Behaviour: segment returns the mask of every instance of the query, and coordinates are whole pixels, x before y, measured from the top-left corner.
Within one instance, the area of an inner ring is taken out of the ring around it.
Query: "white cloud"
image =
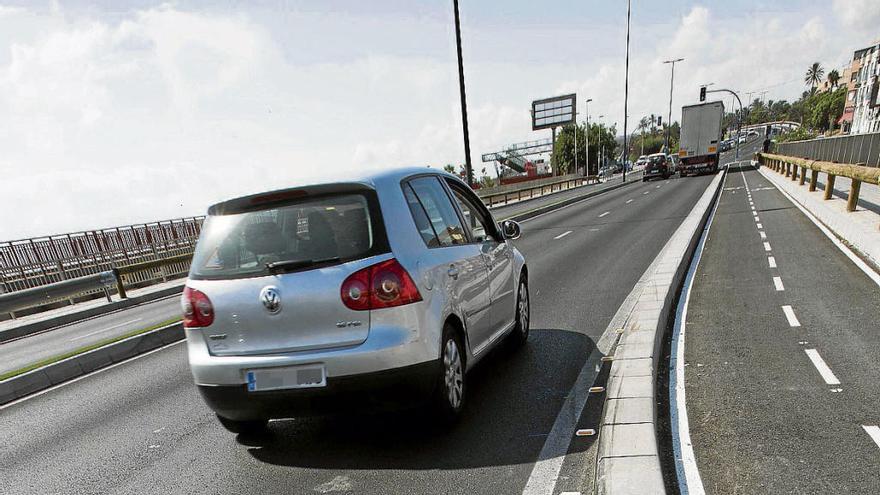
[[[0,184],[2,204],[22,207],[0,209],[0,240],[199,214],[212,202],[245,193],[279,187],[327,170],[345,171],[363,167],[460,163],[463,155],[455,53],[449,19],[428,17],[339,16],[282,12],[274,16],[254,10],[189,11],[168,5],[104,17],[90,11],[70,13],[59,7],[40,12],[22,8],[0,8]],[[710,82],[743,91],[770,87],[767,98],[794,97],[803,89],[802,74],[813,60],[829,66],[869,40],[863,35],[874,27],[851,17],[845,1],[837,13],[851,28],[842,31],[832,17],[778,13],[734,19],[715,15],[713,7],[693,7],[678,18],[652,19],[650,26],[634,25],[630,69],[630,131],[641,116],[652,113],[666,115],[670,67],[661,60],[685,56],[686,61],[677,66],[673,119],[681,105],[696,100],[698,84]],[[605,114],[604,122],[623,124],[623,33],[606,24],[586,34],[581,28],[536,25],[513,35],[505,21],[467,31],[465,50],[472,158],[479,171],[481,155],[513,142],[549,137],[549,131],[531,132],[527,105],[532,99],[572,91],[589,98],[592,118]],[[578,41],[577,58],[567,54],[569,36]],[[535,43],[542,49],[524,54]]]
[[[877,30],[878,25],[880,25],[880,5],[874,0],[833,0],[832,9],[838,16],[847,28],[868,29]]]

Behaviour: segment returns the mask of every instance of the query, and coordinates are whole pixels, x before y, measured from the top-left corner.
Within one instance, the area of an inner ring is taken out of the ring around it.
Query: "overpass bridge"
[[[776,152],[757,163],[733,161],[732,153],[721,154],[727,169],[719,174],[652,182],[630,181],[572,188],[494,208],[496,218],[520,218],[524,234],[515,243],[530,261],[533,328],[524,359],[511,360],[497,351],[469,375],[471,404],[462,421],[450,430],[436,428],[421,414],[406,413],[272,422],[268,437],[231,437],[220,431],[191,383],[185,347],[178,340],[127,360],[108,357],[103,367],[36,393],[29,393],[45,367],[0,381],[0,400],[18,389],[23,395],[0,406],[4,487],[12,493],[194,492],[523,493],[662,493],[666,491],[769,493],[873,493],[880,484],[880,391],[879,276],[867,255],[875,239],[863,226],[877,230],[880,199],[871,170],[850,167],[830,168]],[[173,297],[124,308],[0,343],[0,375],[15,374],[37,356],[42,359],[165,323],[179,316],[179,302]],[[158,252],[191,249],[200,218],[192,218],[187,226],[154,242],[95,240],[90,256],[110,263]],[[77,265],[63,255],[51,259],[53,242],[32,242],[36,248],[13,248],[11,278],[32,284]],[[744,144],[744,157],[759,151],[760,138]],[[93,261],[94,271],[110,266]]]

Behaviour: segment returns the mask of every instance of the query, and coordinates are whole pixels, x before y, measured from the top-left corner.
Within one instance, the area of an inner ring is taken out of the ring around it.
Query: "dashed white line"
[[[556,239],[560,239],[573,232],[570,230],[569,230],[553,238]]]
[[[760,236],[762,239],[766,239],[767,237],[765,232],[763,231],[759,231]]]
[[[821,357],[816,349],[805,349],[805,351],[811,361],[817,369],[825,382],[829,385],[840,385],[840,381],[834,374],[830,368]]]
[[[862,425],[862,427],[865,431],[872,439],[879,448],[880,446],[880,426],[874,425]]]
[[[630,199],[626,201],[626,204],[628,204],[632,202],[633,200],[634,199]]]
[[[781,277],[777,276],[773,276],[773,281],[776,291],[783,291],[785,290]]]
[[[758,229],[763,229],[763,227],[761,223],[757,223],[757,225],[756,225]]]
[[[660,185],[658,185],[655,187],[659,189],[660,187]]]
[[[768,252],[771,251],[771,247],[769,242],[763,242],[764,249]]]
[[[757,217],[757,213],[756,211],[752,211],[753,215],[753,216]]]
[[[601,218],[609,214],[611,212],[607,211],[603,213],[598,216],[600,218]]]
[[[787,319],[790,326],[793,327],[800,327],[801,325],[794,312],[790,305],[783,305],[782,309]]]
[[[769,267],[772,268],[776,268],[777,266],[775,258],[773,256],[769,256],[768,259]]]
[[[645,195],[649,194],[650,191],[647,191],[643,192],[643,195]]]
[[[102,329],[98,330],[71,338],[70,341],[74,341],[88,337],[107,331],[128,325],[136,322],[141,320],[143,318],[137,318],[132,320],[121,323]]]
[[[754,219],[756,223],[760,222],[760,218],[757,216],[755,216]]]

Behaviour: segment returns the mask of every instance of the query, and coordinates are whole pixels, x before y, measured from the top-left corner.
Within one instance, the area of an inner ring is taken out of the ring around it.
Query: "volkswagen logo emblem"
[[[263,288],[260,294],[260,299],[264,307],[271,313],[278,313],[281,308],[281,299],[279,290],[276,287],[268,286]]]

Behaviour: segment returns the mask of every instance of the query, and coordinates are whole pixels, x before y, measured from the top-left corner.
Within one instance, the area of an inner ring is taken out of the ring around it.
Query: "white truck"
[[[722,136],[722,120],[724,113],[724,105],[720,100],[692,105],[682,107],[682,114],[679,151],[680,162],[678,168],[681,177],[706,171],[712,173],[718,170],[720,155],[720,144]]]

